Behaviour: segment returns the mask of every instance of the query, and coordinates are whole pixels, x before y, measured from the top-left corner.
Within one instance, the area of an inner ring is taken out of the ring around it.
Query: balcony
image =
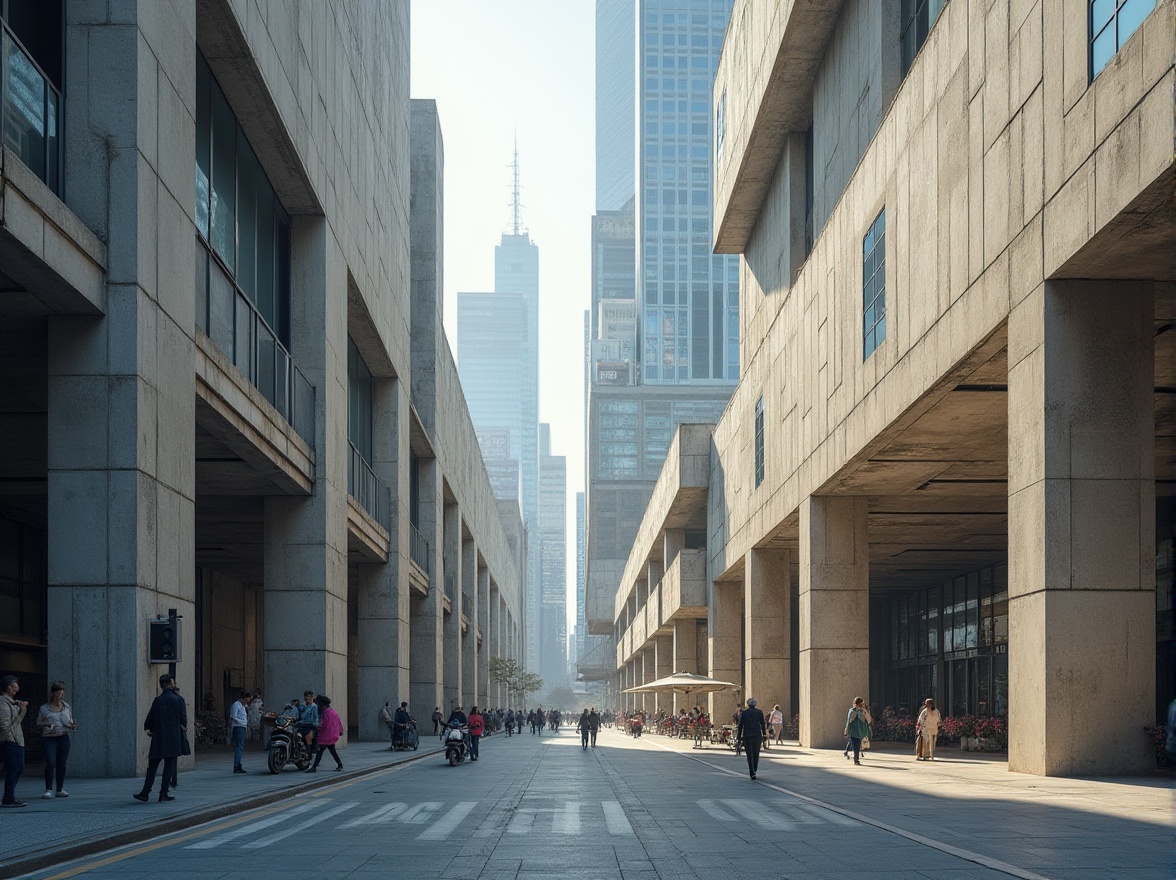
[[[387,532],[391,532],[391,506],[390,489],[379,480],[366,460],[357,448],[349,442],[350,454],[348,462],[348,491],[358,504]]]
[[[662,606],[662,622],[668,623],[676,619],[693,618],[703,618],[707,616],[708,607],[706,569],[706,551],[701,549],[682,550],[664,574],[661,584]]]
[[[0,36],[2,60],[3,143],[14,151],[24,163],[60,198],[62,192],[62,163],[63,141],[60,130],[62,95],[9,29],[4,24]]]
[[[431,553],[429,543],[414,525],[410,525],[410,582],[420,593],[427,594],[430,585],[431,573],[430,559]]]
[[[615,645],[611,639],[600,639],[598,643],[582,657],[578,659],[576,666],[578,680],[585,681],[597,681],[609,679],[616,673],[616,662]]]
[[[230,359],[313,450],[315,440],[315,391],[300,369],[294,364],[289,353],[253,304],[233,282],[216,257],[198,239],[196,291],[197,325]]]

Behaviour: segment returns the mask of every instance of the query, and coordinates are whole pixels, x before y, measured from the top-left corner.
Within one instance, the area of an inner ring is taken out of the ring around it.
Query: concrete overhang
[[[0,261],[4,274],[18,289],[0,291],[6,308],[27,313],[101,316],[105,311],[105,246],[91,231],[20,159],[12,150],[5,146],[0,151]]]
[[[639,580],[645,576],[645,567],[651,559],[660,559],[662,551],[659,542],[667,529],[680,529],[697,524],[700,518],[705,519],[710,472],[710,447],[714,426],[707,424],[681,424],[676,431],[620,580],[614,604],[613,621],[619,619]]]
[[[795,0],[770,4],[757,0],[738,0],[734,6],[713,89],[716,106],[726,95],[724,144],[720,161],[716,162],[714,196],[714,253],[742,254],[754,227],[790,131],[805,131],[812,117],[811,96],[816,73],[844,4],[844,0]],[[748,71],[766,71],[749,80]]]

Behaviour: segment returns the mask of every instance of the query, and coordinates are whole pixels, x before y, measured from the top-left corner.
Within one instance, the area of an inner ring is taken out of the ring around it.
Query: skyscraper
[[[539,476],[540,494],[539,505],[540,605],[539,660],[538,671],[548,687],[565,681],[567,670],[566,583],[567,577],[566,500],[566,456],[551,455],[550,425],[544,423],[539,425]]]
[[[592,226],[592,338],[589,345],[586,634],[603,635],[611,633],[613,595],[675,429],[684,422],[717,422],[739,377],[738,259],[711,254],[713,153],[711,88],[732,4],[731,0],[597,0],[597,155],[598,203]],[[623,368],[624,351],[633,339],[636,358],[629,373]],[[630,139],[617,136],[614,121],[625,118]],[[618,170],[625,163],[636,169],[628,181]],[[589,638],[581,656],[590,656],[596,644]],[[622,22],[620,8],[627,7],[628,18]]]

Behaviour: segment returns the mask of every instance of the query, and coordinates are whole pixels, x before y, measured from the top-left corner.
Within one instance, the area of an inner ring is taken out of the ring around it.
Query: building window
[[[61,123],[63,101],[64,33],[63,4],[58,0],[8,0],[0,5],[2,66],[3,141],[37,177],[57,195],[62,195],[62,161],[63,143]]]
[[[765,475],[765,454],[764,433],[765,429],[764,408],[764,399],[761,395],[755,406],[755,424],[754,429],[755,433],[754,444],[755,472],[755,486],[759,487],[763,482]]]
[[[902,73],[905,77],[943,7],[946,0],[902,0],[901,17],[902,30],[901,35],[902,65]]]
[[[314,442],[314,390],[290,357],[291,223],[204,57],[198,51],[196,74],[196,127],[195,214],[199,245],[196,270],[196,323],[267,398],[309,444]]]
[[[370,463],[373,457],[373,382],[372,375],[353,340],[349,334],[348,339],[348,390],[349,440],[352,445],[365,460]]]
[[[1089,6],[1090,74],[1092,80],[1102,70],[1155,7],[1155,0],[1090,0]]]
[[[882,209],[863,240],[863,360],[867,359],[886,338],[885,223],[885,210]]]
[[[716,165],[720,164],[722,159],[722,154],[725,140],[726,118],[727,93],[725,88],[717,105],[716,111],[715,128],[716,150]]]

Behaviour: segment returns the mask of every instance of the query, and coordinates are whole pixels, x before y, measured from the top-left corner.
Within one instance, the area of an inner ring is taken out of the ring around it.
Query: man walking
[[[589,714],[590,747],[595,748],[596,744],[597,735],[601,725],[601,718],[595,707],[592,708]]]
[[[233,773],[245,773],[242,763],[244,742],[248,728],[248,709],[252,696],[247,692],[242,692],[238,700],[233,703],[230,712],[230,730],[231,738],[234,748],[234,758]]]
[[[168,793],[169,786],[176,773],[177,758],[181,755],[183,736],[187,729],[186,707],[184,701],[175,691],[172,677],[165,673],[159,677],[161,692],[155,699],[144,722],[143,727],[151,738],[148,769],[142,790],[132,796],[138,801],[147,802],[151,793],[160,763],[165,764],[158,801],[162,802],[175,800]]]
[[[740,714],[738,723],[736,741],[742,743],[745,750],[751,779],[756,780],[760,750],[762,743],[766,736],[766,722],[763,712],[757,708],[757,701],[753,699],[747,699],[747,707]]]

